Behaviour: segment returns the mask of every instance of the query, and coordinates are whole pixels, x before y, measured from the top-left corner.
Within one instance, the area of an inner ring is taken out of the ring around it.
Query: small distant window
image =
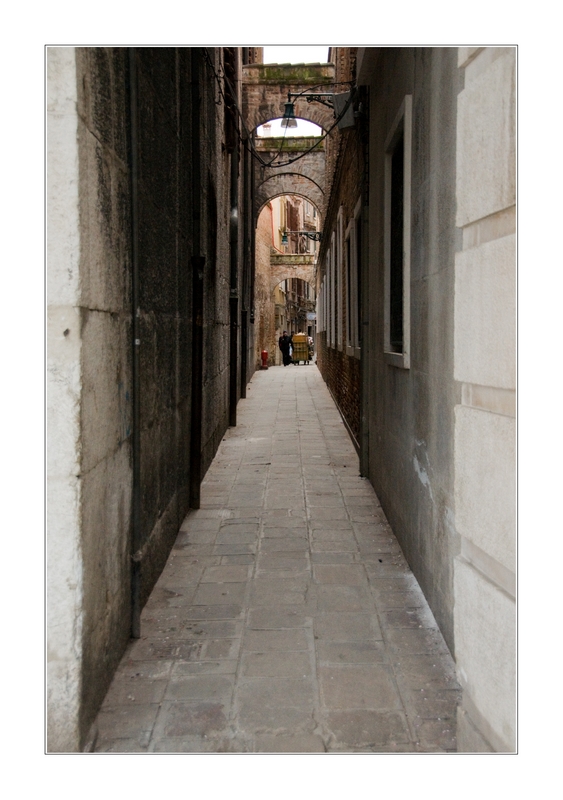
[[[348,355],[360,358],[360,304],[361,288],[360,284],[361,276],[361,201],[358,201],[354,214],[354,218],[350,221],[346,231],[345,262],[346,276],[346,351]]]

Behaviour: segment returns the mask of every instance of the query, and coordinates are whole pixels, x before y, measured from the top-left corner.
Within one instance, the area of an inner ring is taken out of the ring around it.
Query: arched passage
[[[322,212],[325,200],[326,160],[324,141],[318,137],[293,137],[285,139],[281,137],[265,137],[256,139],[256,150],[267,164],[284,164],[284,166],[261,166],[256,170],[255,211],[257,215],[267,201],[282,194],[294,194],[304,196]]]
[[[319,216],[321,209],[311,198],[304,194],[297,192],[293,191],[289,193],[286,191],[279,191],[281,192],[272,195],[264,199],[264,200],[258,209],[258,215],[260,214],[268,203],[275,200],[280,197],[289,194],[292,196],[302,198],[308,201],[314,206]]]
[[[268,350],[269,362],[273,366],[279,359],[277,345],[281,327],[285,325],[293,332],[313,326],[315,321],[307,319],[307,314],[312,314],[315,309],[316,254],[318,244],[312,239],[304,235],[289,235],[287,244],[283,244],[281,233],[299,230],[317,231],[320,224],[320,215],[317,206],[292,193],[280,202],[265,202],[261,208],[256,229],[255,302],[256,362],[259,366],[261,351]]]
[[[268,201],[283,195],[296,195],[305,198],[321,211],[324,206],[324,193],[319,185],[310,178],[305,176],[294,173],[282,173],[282,174],[271,177],[259,185],[256,190],[256,214],[258,215]]]
[[[271,256],[270,263],[270,286],[272,290],[282,281],[297,279],[304,281],[314,286],[316,267],[314,261],[314,256],[308,255],[287,255],[277,254]]]
[[[312,87],[321,87],[334,81],[335,68],[333,64],[287,64],[283,65],[271,64],[251,64],[243,66],[243,113],[248,129],[254,129],[270,120],[278,118],[283,115],[288,92],[308,91]],[[334,114],[332,108],[316,103],[309,104],[304,98],[296,101],[295,111],[296,116],[314,123],[327,131],[334,122]]]
[[[273,365],[280,365],[282,361],[282,356],[278,346],[279,338],[285,330],[290,334],[303,333],[309,336],[314,341],[316,337],[316,297],[313,282],[305,279],[306,272],[289,270],[280,281],[273,283],[277,279],[272,279],[271,307],[274,326],[270,326],[269,355],[269,363]],[[277,274],[285,274],[281,271]]]

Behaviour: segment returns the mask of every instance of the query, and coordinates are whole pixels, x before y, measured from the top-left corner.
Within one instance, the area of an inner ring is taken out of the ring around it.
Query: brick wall
[[[326,156],[327,171],[326,184],[329,188],[323,229],[324,233],[319,255],[319,268],[317,274],[317,293],[320,289],[325,273],[326,259],[333,233],[336,229],[339,211],[343,214],[343,235],[354,216],[355,208],[360,197],[364,159],[359,127],[350,130],[340,131],[336,129],[327,137]],[[360,359],[346,353],[347,310],[348,304],[345,258],[342,263],[339,279],[341,283],[341,295],[337,304],[337,318],[342,319],[342,349],[327,346],[327,333],[323,332],[317,334],[317,363],[322,375],[354,437],[359,440],[360,414]],[[354,76],[355,48],[339,48],[330,55],[336,64],[336,81],[350,80]],[[337,87],[337,91],[344,91],[346,87]]]
[[[347,355],[343,352],[326,346],[326,332],[317,334],[317,365],[355,439],[359,441],[360,409],[359,399],[360,393],[360,360]]]

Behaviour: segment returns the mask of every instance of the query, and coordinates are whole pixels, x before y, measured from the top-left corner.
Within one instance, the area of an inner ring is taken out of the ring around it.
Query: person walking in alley
[[[287,333],[287,331],[283,331],[282,335],[279,339],[279,347],[282,353],[283,359],[283,365],[286,366],[292,363],[291,350],[292,339]]]

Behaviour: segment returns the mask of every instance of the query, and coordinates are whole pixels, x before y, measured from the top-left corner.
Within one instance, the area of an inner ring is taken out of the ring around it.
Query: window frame
[[[412,166],[412,95],[405,95],[385,142],[384,234],[384,359],[390,365],[406,369],[410,369],[410,287],[411,265],[411,188]],[[403,141],[403,219],[402,242],[402,317],[403,333],[402,352],[392,350],[391,343],[391,245],[392,227],[391,208],[392,162],[394,152],[402,137]]]
[[[336,348],[341,351],[344,349],[343,344],[343,295],[344,271],[343,267],[344,259],[344,207],[341,205],[338,212],[336,230],[336,253],[337,291],[336,302],[337,306],[336,315]]]
[[[329,285],[330,289],[329,312],[330,333],[329,340],[329,345],[332,349],[336,349],[337,345],[337,312],[338,278],[336,260],[336,234],[334,230],[331,235],[331,242],[327,256],[328,260]]]
[[[346,229],[344,253],[345,257],[346,289],[346,318],[347,322],[346,329],[346,355],[360,359],[361,354],[360,333],[360,319],[359,296],[360,292],[359,281],[359,249],[361,245],[358,235],[358,223],[361,213],[361,198],[359,198],[354,209],[354,214]]]

